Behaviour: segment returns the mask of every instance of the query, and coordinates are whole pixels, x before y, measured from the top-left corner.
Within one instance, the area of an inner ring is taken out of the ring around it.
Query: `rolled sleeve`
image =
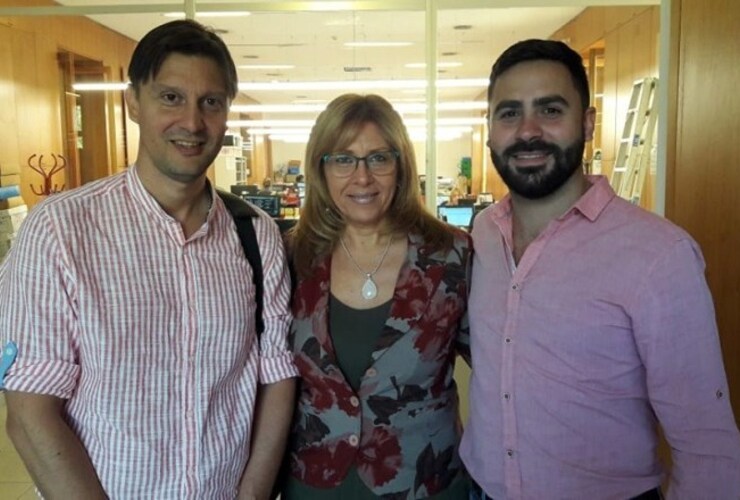
[[[656,262],[637,296],[636,308],[638,312],[633,318],[635,336],[645,367],[650,400],[671,447],[673,464],[669,494],[670,499],[723,498],[740,498],[740,438],[731,407],[712,301],[704,275],[704,262],[696,243],[684,238],[676,242],[670,250]]]
[[[54,361],[35,363],[24,363],[22,359],[11,368],[5,378],[5,390],[48,395],[66,399],[71,398],[76,388],[79,377],[80,368],[77,364],[60,361]],[[19,346],[19,357],[24,349]]]
[[[7,341],[13,340],[18,346],[17,358],[6,374],[4,382],[6,390],[51,395],[66,399],[70,398],[75,391],[80,371],[75,347],[74,328],[75,309],[74,300],[74,285],[68,277],[65,255],[56,236],[55,226],[42,205],[31,212],[20,229],[18,237],[0,275],[0,296],[5,297],[0,303],[0,337]]]

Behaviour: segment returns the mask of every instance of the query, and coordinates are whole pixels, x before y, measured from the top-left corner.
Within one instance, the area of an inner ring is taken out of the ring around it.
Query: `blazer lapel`
[[[319,345],[329,356],[336,363],[336,357],[334,349],[329,333],[329,324],[330,274],[331,258],[327,257],[323,263],[318,266],[312,276],[300,281],[295,296],[303,298],[302,302],[297,305],[293,311],[296,321],[310,323],[310,328]]]
[[[372,356],[374,361],[378,360],[391,346],[411,330],[430,306],[433,297],[445,274],[445,256],[441,254],[431,254],[419,235],[409,234],[407,258],[400,271],[393,297],[390,313]]]

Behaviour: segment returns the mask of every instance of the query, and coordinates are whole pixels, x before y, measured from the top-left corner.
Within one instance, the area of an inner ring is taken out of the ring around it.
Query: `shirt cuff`
[[[79,377],[80,369],[79,365],[61,361],[49,361],[24,365],[16,359],[16,366],[11,366],[4,380],[5,390],[47,395],[67,399],[71,398],[76,388]]]
[[[260,362],[259,380],[263,384],[271,384],[287,378],[297,377],[299,373],[294,363],[293,354],[289,352],[286,352],[277,356],[267,357],[261,357]]]

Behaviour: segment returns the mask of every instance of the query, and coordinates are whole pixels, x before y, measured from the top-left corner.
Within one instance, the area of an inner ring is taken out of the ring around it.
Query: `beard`
[[[497,171],[510,191],[528,199],[539,199],[545,197],[558,190],[581,166],[585,143],[584,137],[580,137],[564,149],[554,144],[539,140],[534,140],[529,142],[519,141],[505,149],[500,155],[491,146],[490,151],[492,160]],[[534,151],[540,152],[551,155],[555,164],[550,170],[546,164],[538,167],[530,167],[524,170],[520,170],[508,164],[514,155]]]

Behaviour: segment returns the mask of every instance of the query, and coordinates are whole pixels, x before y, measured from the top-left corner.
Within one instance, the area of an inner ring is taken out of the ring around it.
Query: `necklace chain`
[[[340,237],[340,242],[345,252],[357,270],[366,277],[365,285],[363,285],[362,292],[362,297],[369,301],[377,296],[377,287],[372,278],[378,271],[382,265],[388,253],[392,241],[392,237],[390,237],[386,246],[375,268],[370,272],[365,272],[359,265],[350,252],[343,239],[343,237]]]

